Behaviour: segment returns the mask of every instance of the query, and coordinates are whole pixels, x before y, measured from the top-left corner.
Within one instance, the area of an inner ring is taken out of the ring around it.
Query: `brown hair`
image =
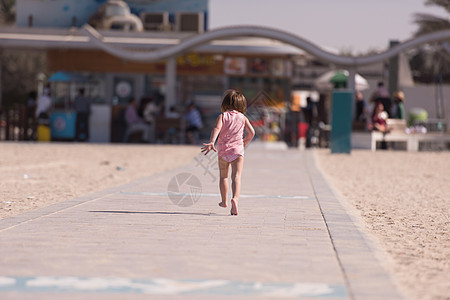
[[[404,100],[404,93],[402,91],[398,91],[394,93],[393,96],[395,100],[402,101]]]
[[[244,114],[246,113],[247,107],[247,102],[245,97],[242,93],[232,89],[229,89],[225,91],[222,102],[221,107],[221,111],[224,112],[228,110],[236,110]]]

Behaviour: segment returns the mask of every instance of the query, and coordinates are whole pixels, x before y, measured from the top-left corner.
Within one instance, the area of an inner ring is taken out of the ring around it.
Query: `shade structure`
[[[346,87],[349,74],[349,70],[331,70],[318,77],[314,82],[315,87],[319,90],[326,91],[331,90],[335,87]],[[359,74],[355,73],[355,86],[356,90],[360,91],[365,90],[370,88],[370,87],[366,79]]]

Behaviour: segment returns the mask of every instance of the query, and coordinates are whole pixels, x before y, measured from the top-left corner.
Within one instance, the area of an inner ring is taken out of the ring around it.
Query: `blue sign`
[[[52,139],[68,139],[70,140],[75,138],[75,134],[76,114],[75,112],[53,112],[50,117],[51,135]]]

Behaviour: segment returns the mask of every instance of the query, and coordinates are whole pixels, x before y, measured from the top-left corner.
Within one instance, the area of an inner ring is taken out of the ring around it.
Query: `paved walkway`
[[[238,216],[230,216],[229,209],[219,208],[216,156],[199,156],[186,166],[121,186],[60,203],[0,221],[0,299],[189,299],[365,299],[401,299],[390,279],[375,257],[373,249],[336,198],[315,165],[313,152],[267,150],[257,145],[248,149],[245,163],[242,192]]]

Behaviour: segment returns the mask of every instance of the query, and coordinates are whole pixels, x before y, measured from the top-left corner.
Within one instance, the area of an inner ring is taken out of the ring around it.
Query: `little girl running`
[[[246,113],[247,103],[243,94],[235,90],[227,90],[224,94],[221,106],[222,113],[217,119],[215,128],[212,130],[209,143],[204,143],[201,151],[207,154],[212,150],[218,153],[218,162],[220,173],[220,178],[219,185],[222,201],[218,205],[225,208],[227,207],[228,184],[229,166],[231,165],[232,172],[231,175],[232,184],[231,215],[238,215],[238,201],[240,193],[241,181],[244,159],[244,147],[250,143],[255,134],[254,129],[247,118],[243,115]],[[220,132],[217,145],[217,151],[214,144]],[[248,132],[244,139],[244,128]]]

